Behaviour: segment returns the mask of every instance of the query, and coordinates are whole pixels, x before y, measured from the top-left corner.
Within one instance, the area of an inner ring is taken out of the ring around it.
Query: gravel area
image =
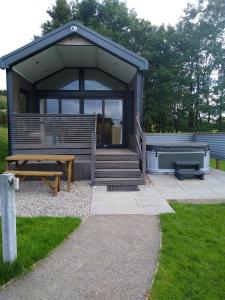
[[[20,190],[16,194],[16,212],[18,216],[79,216],[83,218],[83,219],[89,216],[90,212],[92,197],[92,187],[88,181],[78,181],[72,183],[70,192],[66,191],[67,182],[62,180],[61,185],[61,190],[56,197],[53,196],[50,189],[43,182],[33,181],[27,181],[20,184]]]

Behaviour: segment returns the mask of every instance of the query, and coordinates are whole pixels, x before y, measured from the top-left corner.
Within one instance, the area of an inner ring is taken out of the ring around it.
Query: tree
[[[56,0],[55,4],[47,12],[51,19],[42,24],[42,34],[46,33],[72,20],[78,21],[148,59],[150,63],[150,69],[145,75],[144,108],[144,125],[146,131],[176,131],[223,130],[224,126],[225,100],[225,46],[224,42],[225,30],[225,0],[197,0],[195,4],[189,4],[185,10],[184,15],[176,26],[154,26],[148,21],[138,18],[134,10],[129,10],[125,2],[117,0],[88,0],[67,2],[66,0]]]
[[[47,20],[46,22],[41,25],[42,30],[42,34],[45,34],[59,27],[72,20],[73,20],[73,11],[72,9],[73,5],[68,3],[66,0],[56,0],[56,3],[51,8],[47,10],[47,14],[51,17],[51,20]]]

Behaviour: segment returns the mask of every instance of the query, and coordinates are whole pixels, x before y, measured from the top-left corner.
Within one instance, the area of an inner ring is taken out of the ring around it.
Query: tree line
[[[224,45],[225,29],[225,0],[196,0],[196,4],[188,4],[178,23],[174,26],[168,25],[154,26],[149,21],[139,18],[134,10],[129,10],[125,2],[117,0],[90,0],[76,1],[56,0],[55,4],[46,11],[51,19],[41,24],[43,35],[73,19],[109,38],[148,59],[150,67],[145,77],[144,106],[144,122],[145,130],[149,132],[210,131],[225,131],[225,49]]]

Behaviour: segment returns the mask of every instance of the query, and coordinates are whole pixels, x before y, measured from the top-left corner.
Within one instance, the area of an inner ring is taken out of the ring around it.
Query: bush
[[[7,110],[5,109],[0,109],[0,126],[5,126],[3,127],[7,126],[8,121],[7,118],[8,120],[7,115]]]

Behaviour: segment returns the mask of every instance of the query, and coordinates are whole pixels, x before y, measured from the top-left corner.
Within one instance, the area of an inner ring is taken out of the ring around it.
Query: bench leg
[[[58,176],[58,192],[60,192],[60,187],[61,181],[60,176]]]
[[[59,176],[55,176],[55,180],[54,184],[53,184],[46,179],[45,177],[41,177],[42,181],[52,190],[54,196],[57,196],[58,188],[58,181],[57,177]]]
[[[175,172],[174,174],[177,179],[179,180],[183,180],[182,174],[181,176],[180,174]]]
[[[60,177],[56,175],[55,178],[54,191],[54,196],[57,196],[57,194],[59,187],[59,182],[58,177]]]
[[[67,164],[67,171],[68,181],[67,190],[69,193],[70,189],[71,180],[72,170],[72,161],[69,161]]]

